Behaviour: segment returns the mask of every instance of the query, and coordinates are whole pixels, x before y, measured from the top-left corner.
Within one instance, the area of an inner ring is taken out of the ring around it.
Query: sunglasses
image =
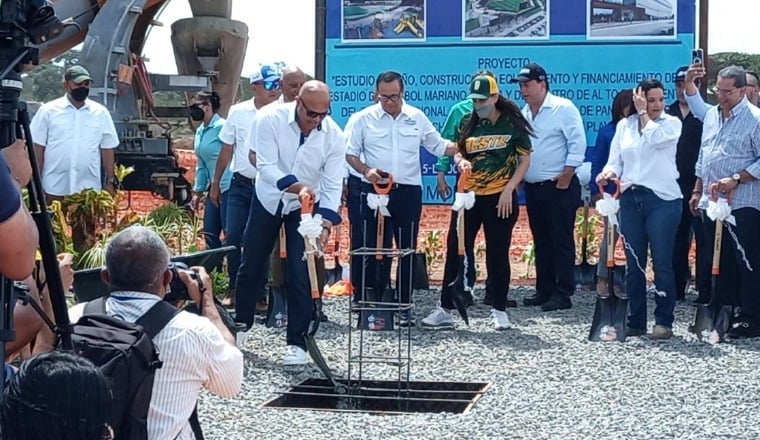
[[[276,80],[272,81],[260,81],[253,83],[256,84],[263,85],[265,89],[265,90],[269,91],[277,89],[281,88],[280,87],[280,80]]]
[[[301,99],[300,102],[306,113],[306,116],[310,118],[317,118],[322,119],[331,114],[331,108],[328,108],[328,110],[324,112],[317,112],[309,109]]]

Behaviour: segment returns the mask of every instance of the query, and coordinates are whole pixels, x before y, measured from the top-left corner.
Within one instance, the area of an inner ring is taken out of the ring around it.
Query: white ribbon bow
[[[709,218],[714,221],[720,221],[728,223],[735,226],[735,219],[733,215],[731,215],[732,210],[726,198],[720,197],[717,202],[710,200],[707,207],[706,213]]]
[[[317,238],[321,235],[323,228],[322,224],[323,220],[321,215],[317,214],[313,216],[310,214],[301,214],[301,221],[297,230],[303,237],[311,243],[312,247],[318,256],[322,254],[317,245]]]
[[[475,201],[475,193],[471,191],[462,193],[460,192],[456,192],[454,202],[450,208],[454,211],[459,211],[463,209],[467,210],[471,209],[474,205]]]
[[[618,227],[618,220],[616,215],[620,208],[619,200],[613,197],[609,193],[604,193],[602,199],[596,202],[596,209],[602,216],[607,217],[611,225]]]
[[[381,214],[386,217],[390,217],[391,215],[387,208],[389,201],[388,195],[384,195],[371,193],[367,193],[367,204],[369,208],[375,211],[379,209]]]

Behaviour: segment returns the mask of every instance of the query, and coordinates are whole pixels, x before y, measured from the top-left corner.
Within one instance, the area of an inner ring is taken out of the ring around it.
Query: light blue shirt
[[[562,172],[566,166],[577,167],[582,164],[587,146],[582,118],[579,111],[570,100],[547,93],[537,114],[533,115],[527,103],[522,109],[522,113],[531,124],[534,132],[532,139],[533,151],[530,157],[530,164],[524,179],[527,183],[535,183],[550,180]]]
[[[225,123],[225,119],[215,113],[208,125],[202,123],[195,132],[194,149],[197,158],[194,188],[194,192],[200,192],[208,190],[214,175],[217,161],[222,145],[219,135]],[[225,170],[220,182],[220,188],[222,193],[226,192],[230,185],[232,174],[228,166]]]
[[[707,104],[699,93],[695,93],[694,95],[689,95],[684,93],[690,112],[699,120],[703,122],[706,114],[708,110],[712,107]]]
[[[712,107],[706,113],[703,127],[702,142],[695,170],[696,175],[703,181],[703,193],[699,204],[700,208],[705,209],[710,195],[710,186],[723,178],[730,177],[742,171],[746,171],[754,177],[752,181],[739,184],[734,190],[730,205],[733,210],[748,207],[760,210],[760,159],[760,110],[749,102],[746,97],[731,110],[729,117],[724,120],[719,106]]]

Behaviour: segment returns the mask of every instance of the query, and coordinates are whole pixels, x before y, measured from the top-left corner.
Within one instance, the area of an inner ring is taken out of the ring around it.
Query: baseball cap
[[[280,79],[280,75],[276,69],[269,65],[263,65],[250,76],[250,83],[252,84],[256,82],[265,81],[275,81]]]
[[[529,63],[523,67],[517,75],[509,81],[512,83],[530,81],[530,80],[545,81],[547,80],[547,76],[546,72],[543,67],[536,63]]]
[[[67,68],[64,73],[64,81],[72,81],[77,84],[80,84],[85,81],[91,81],[92,79],[88,71],[83,67],[78,65],[74,65]]]
[[[685,80],[686,74],[687,71],[689,66],[682,66],[677,69],[674,76],[674,82],[680,82]]]
[[[467,98],[470,99],[488,99],[492,95],[500,93],[495,78],[488,76],[477,76],[472,81],[470,85],[470,93]]]

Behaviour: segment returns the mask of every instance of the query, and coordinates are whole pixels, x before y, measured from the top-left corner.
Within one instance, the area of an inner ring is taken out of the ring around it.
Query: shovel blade
[[[729,327],[732,311],[730,306],[716,306],[709,304],[700,304],[696,306],[695,320],[694,324],[688,328],[701,341],[710,344],[715,344],[722,341]]]
[[[626,339],[627,328],[626,323],[628,300],[621,298],[614,294],[607,297],[597,297],[595,309],[590,332],[588,339],[593,342],[606,342],[613,341],[624,342]]]
[[[287,327],[287,299],[283,288],[281,287],[272,286],[269,290],[268,305],[266,320],[266,327],[271,328],[283,328]]]
[[[574,271],[574,277],[576,285],[581,287],[583,289],[589,290],[594,288],[596,284],[596,267],[595,267],[588,263],[582,263],[575,266]]]
[[[458,277],[455,281],[447,285],[443,288],[451,298],[457,310],[465,324],[469,327],[469,319],[467,311],[467,301],[463,287],[461,285],[461,281]]]

